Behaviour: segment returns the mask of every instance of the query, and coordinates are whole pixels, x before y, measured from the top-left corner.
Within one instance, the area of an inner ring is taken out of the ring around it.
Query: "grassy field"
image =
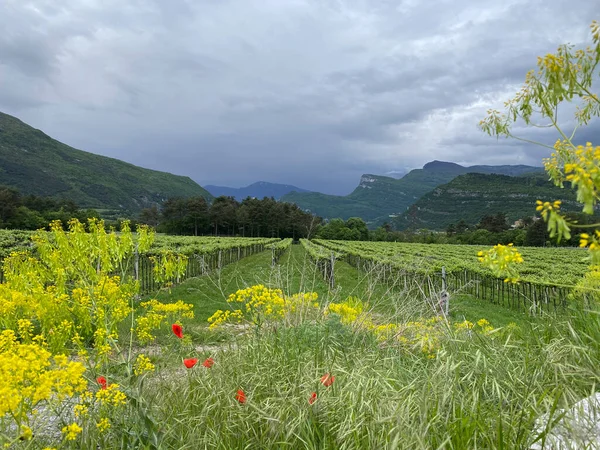
[[[583,321],[567,312],[561,317],[533,317],[466,296],[452,296],[450,322],[427,327],[433,315],[428,303],[418,296],[418,285],[407,290],[378,282],[376,274],[362,274],[342,261],[336,262],[336,288],[331,292],[301,246],[296,245],[283,255],[277,266],[271,267],[270,254],[253,255],[208,277],[190,280],[157,297],[168,302],[178,299],[195,304],[194,339],[210,339],[210,333],[198,329],[215,310],[229,308],[226,298],[237,290],[255,284],[282,288],[285,293],[317,291],[321,306],[343,301],[350,295],[368,302],[370,314],[383,322],[415,323],[422,339],[431,334],[437,342],[434,354],[424,354],[417,341],[411,346],[398,346],[389,341],[380,341],[363,328],[345,324],[336,315],[317,315],[292,326],[284,324],[241,332],[233,328],[221,336],[222,344],[209,347],[198,345],[199,358],[212,357],[216,362],[212,370],[191,373],[185,387],[159,399],[171,405],[162,411],[178,410],[176,416],[164,419],[175,426],[163,438],[174,448],[183,448],[196,438],[209,448],[526,448],[543,435],[532,433],[536,417],[571,403],[594,391],[599,378],[593,362],[598,360],[598,315],[592,315]],[[475,323],[484,317],[495,330],[485,333],[476,326],[465,334],[459,331],[465,320]],[[326,388],[318,380],[326,373],[336,374],[335,384]],[[248,398],[244,405],[236,404],[233,394],[240,387]],[[312,405],[308,401],[314,391],[318,400]]]
[[[335,271],[336,277],[336,286],[332,291],[300,245],[293,245],[280,259],[275,267],[271,267],[271,256],[269,252],[253,255],[224,267],[221,271],[205,277],[193,278],[167,291],[163,291],[153,296],[162,301],[182,300],[187,303],[193,304],[198,324],[205,322],[216,310],[228,307],[227,297],[239,289],[258,284],[274,288],[281,288],[289,295],[299,292],[317,292],[321,303],[342,301],[350,296],[357,297],[367,303],[377,312],[392,315],[403,306],[397,302],[403,297],[418,296],[420,290],[418,286],[410,286],[409,290],[380,282],[376,274],[365,274],[343,261],[336,261]],[[464,295],[458,295],[451,298],[450,316],[455,319],[475,321],[484,317],[500,327],[512,322],[522,325],[538,321],[522,312],[515,311]],[[417,308],[417,312],[422,313],[421,308]],[[425,309],[430,306],[424,302]]]
[[[181,318],[182,331],[179,337],[167,322],[156,334],[156,339],[145,344],[135,342],[128,332],[137,322],[123,322],[118,345],[123,350],[113,351],[107,364],[90,365],[89,382],[93,391],[102,376],[121,388],[126,400],[109,407],[101,401],[86,411],[87,418],[58,411],[49,417],[61,419],[58,429],[74,421],[83,429],[70,440],[67,428],[63,428],[64,438],[35,427],[33,440],[9,439],[11,418],[6,416],[0,420],[0,444],[20,449],[66,448],[231,449],[415,449],[528,448],[547,439],[549,429],[539,428],[536,421],[546,413],[554,420],[560,419],[559,408],[567,407],[595,392],[600,381],[600,315],[597,308],[585,311],[574,308],[555,315],[530,316],[457,293],[451,293],[449,318],[443,318],[433,309],[434,299],[424,298],[422,286],[383,282],[376,271],[365,273],[342,261],[335,262],[335,288],[331,290],[301,245],[292,245],[272,267],[270,251],[249,256],[210,273],[140,299],[140,303],[154,298],[173,306],[179,301],[193,306],[194,318]],[[211,328],[207,320],[218,310],[232,311],[239,309],[244,321],[230,320]],[[229,296],[256,284],[244,302],[227,302]],[[145,369],[139,369],[139,354],[149,358]],[[102,388],[96,387],[96,399],[107,395]],[[36,415],[48,422],[48,410]],[[317,298],[293,294],[316,292]]]

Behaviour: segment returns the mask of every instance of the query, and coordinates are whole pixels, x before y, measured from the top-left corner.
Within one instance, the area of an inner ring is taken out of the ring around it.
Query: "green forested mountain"
[[[469,224],[477,224],[484,216],[502,213],[507,215],[509,222],[535,215],[536,200],[553,201],[559,199],[563,201],[562,209],[568,212],[581,211],[581,206],[576,200],[574,192],[568,188],[561,189],[550,183],[544,173],[529,174],[520,176],[469,173],[457,177],[448,183],[440,186],[423,196],[404,213],[393,220],[393,226],[400,230],[425,228],[435,230],[442,230],[462,220]]]
[[[291,192],[310,192],[310,191],[291,185],[274,183],[259,181],[245,187],[239,188],[235,188],[211,185],[206,185],[203,187],[215,197],[224,196],[229,196],[233,197],[238,201],[242,201],[247,197],[259,199],[272,197],[278,201],[283,196]]]
[[[209,199],[213,197],[190,178],[143,168],[111,158],[101,156],[75,149],[53,139],[42,132],[9,115],[0,113],[0,185],[16,188],[21,193],[52,197],[70,200],[82,207],[112,210],[134,213],[154,204],[162,204],[168,197],[184,197],[201,196]]]
[[[351,217],[360,217],[372,225],[388,220],[390,216],[401,214],[421,197],[439,185],[447,183],[459,175],[472,172],[488,174],[492,173],[508,175],[515,175],[542,170],[536,167],[523,165],[491,166],[474,166],[466,167],[453,163],[434,161],[427,164],[421,169],[415,169],[399,179],[368,174],[362,176],[358,187],[350,194],[346,196],[335,196],[318,193],[299,193],[293,192],[282,197],[282,201],[294,203],[303,209],[308,210],[325,218],[341,218],[345,220]]]

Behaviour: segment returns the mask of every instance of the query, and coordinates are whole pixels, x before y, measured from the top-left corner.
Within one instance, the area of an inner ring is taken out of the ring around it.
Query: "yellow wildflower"
[[[107,418],[102,418],[96,425],[96,426],[101,433],[102,433],[108,430],[111,426],[110,420]]]
[[[77,423],[73,423],[70,425],[66,426],[62,428],[62,432],[67,440],[74,440],[77,438],[78,434],[82,432],[83,430]]]
[[[97,391],[95,395],[97,400],[102,404],[105,404],[115,406],[120,406],[125,405],[127,396],[123,392],[119,390],[119,384],[109,384],[106,389],[102,389]]]
[[[138,356],[134,365],[134,371],[135,375],[142,375],[143,373],[150,372],[154,371],[155,367],[151,362],[149,358],[142,354],[138,355]]]

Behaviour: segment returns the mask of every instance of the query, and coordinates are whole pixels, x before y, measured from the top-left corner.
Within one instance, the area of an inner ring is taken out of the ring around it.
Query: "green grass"
[[[142,376],[131,376],[126,362],[110,361],[109,367],[99,366],[92,369],[121,385],[129,400],[124,406],[91,408],[85,430],[73,443],[46,436],[30,442],[15,441],[13,448],[42,448],[47,445],[61,448],[228,449],[476,449],[528,449],[534,441],[546,438],[533,430],[537,417],[567,406],[596,391],[600,381],[600,310],[596,307],[588,311],[569,310],[556,317],[529,318],[524,314],[460,295],[450,297],[453,321],[487,319],[498,328],[490,332],[477,327],[460,330],[450,321],[439,320],[428,329],[426,319],[434,315],[418,288],[384,284],[378,272],[360,273],[342,261],[336,263],[336,288],[330,291],[301,246],[292,246],[275,267],[271,267],[270,252],[253,255],[206,277],[189,280],[157,296],[163,301],[182,300],[195,304],[196,319],[184,323],[184,340],[166,331],[153,346],[133,349],[151,356],[157,370]],[[373,332],[355,323],[345,325],[336,314],[324,315],[322,309],[312,307],[258,327],[224,327],[219,331],[207,330],[206,318],[216,309],[225,307],[228,294],[257,283],[282,288],[285,292],[318,291],[322,304],[355,295],[370,303],[374,319],[399,324],[398,333],[380,341]],[[95,425],[101,416],[110,420],[111,428],[102,434]],[[196,357],[201,361],[191,369],[184,368],[181,359]],[[319,380],[327,372],[336,378],[328,388]],[[200,362],[209,355],[216,361],[212,368],[204,368]],[[237,390],[243,390],[247,400],[243,403],[236,401]],[[406,322],[424,316],[423,320],[409,326]],[[436,351],[422,351],[428,341]],[[314,392],[318,398],[313,405],[308,402]],[[0,421],[0,444],[4,440]]]
[[[343,261],[335,261],[335,287],[331,290],[301,245],[292,245],[282,256],[275,267],[271,267],[271,255],[269,251],[250,256],[209,275],[190,279],[155,296],[158,300],[168,302],[180,300],[194,305],[195,319],[195,327],[207,325],[206,320],[218,309],[227,309],[231,306],[225,301],[230,294],[255,284],[263,284],[268,287],[281,289],[288,295],[300,292],[318,292],[320,304],[331,302],[341,302],[350,296],[357,297],[368,304],[373,313],[390,317],[423,315],[431,307],[424,300],[420,308],[416,308],[414,302],[406,299],[422,296],[422,292],[417,285],[401,286],[382,282],[379,275],[375,272],[367,273],[359,271],[354,267]],[[459,294],[451,297],[451,318],[457,321],[468,320],[475,322],[484,317],[495,326],[504,326],[512,322],[522,326],[537,320],[524,312],[513,310],[478,299],[468,295]]]
[[[418,347],[401,347],[391,341],[378,342],[372,333],[342,324],[336,316],[313,316],[292,326],[283,324],[254,329],[221,331],[220,339],[207,329],[206,318],[219,308],[227,308],[226,297],[237,290],[258,283],[281,288],[289,295],[300,291],[317,291],[321,304],[356,296],[369,303],[376,319],[399,323],[433,315],[428,304],[419,294],[422,290],[383,283],[378,273],[363,273],[342,261],[335,262],[336,287],[331,291],[301,245],[293,245],[272,268],[269,252],[253,255],[208,276],[190,280],[157,297],[165,301],[182,299],[195,305],[196,319],[188,328],[193,344],[174,342],[171,335],[160,338],[170,348],[164,356],[158,383],[146,400],[156,408],[157,427],[157,440],[166,448],[206,448],[229,449],[246,448],[337,449],[388,448],[409,449],[526,448],[542,436],[532,433],[537,416],[569,405],[593,392],[600,379],[595,366],[600,360],[600,314],[584,316],[569,310],[559,317],[535,317],[459,293],[450,297],[451,322],[487,320],[496,328],[490,335],[480,331],[460,332],[441,323],[434,331],[440,346],[434,359],[428,359]],[[212,369],[198,367],[182,373],[181,357],[213,357],[216,362]],[[318,381],[324,373],[334,374],[337,380],[327,389]],[[234,396],[238,389],[244,390],[248,402],[239,405]],[[313,391],[318,395],[314,406],[307,402]]]
[[[276,287],[277,272],[271,268],[271,251],[266,251],[242,259],[235,263],[224,266],[220,271],[216,271],[208,275],[189,279],[179,285],[173,287],[169,290],[164,290],[152,297],[165,302],[181,300],[194,305],[194,310],[197,322],[206,323],[206,319],[212,315],[217,309],[224,309],[228,307],[226,300],[229,295],[240,289],[256,284],[263,284]]]
[[[408,449],[527,448],[538,436],[532,433],[535,419],[541,414],[570,404],[593,391],[600,380],[595,365],[598,361],[598,316],[593,316],[585,323],[585,330],[571,335],[565,323],[536,325],[534,333],[525,335],[444,334],[445,343],[435,359],[424,358],[419,352],[406,351],[394,346],[381,346],[368,334],[342,325],[334,319],[307,322],[295,327],[283,327],[251,334],[238,341],[238,346],[214,351],[215,366],[209,370],[201,368],[187,372],[187,376],[165,377],[150,395],[153,403],[160,406],[157,417],[160,426],[159,439],[166,448],[210,448],[227,449],[250,448],[335,449],[392,448]],[[335,374],[336,381],[327,389],[318,382],[323,373]],[[234,397],[239,388],[248,396],[246,404],[239,404]],[[309,406],[308,399],[313,391],[317,393],[317,403]]]
[[[292,245],[282,256],[275,267],[271,267],[271,252],[265,252],[244,258],[239,261],[209,275],[190,279],[179,285],[153,296],[161,301],[182,301],[193,304],[197,322],[202,323],[218,309],[228,309],[227,297],[238,290],[257,284],[263,284],[268,287],[281,289],[288,295],[300,292],[318,292],[320,303],[340,302],[351,296],[357,297],[368,304],[376,313],[388,313],[402,309],[401,298],[409,293],[417,294],[415,285],[408,293],[396,287],[382,283],[376,273],[364,273],[343,261],[336,261],[335,270],[335,287],[331,290],[319,270],[310,259],[301,245]]]
[[[474,322],[482,318],[486,318],[493,326],[500,327],[504,327],[510,323],[514,323],[521,327],[527,327],[535,323],[542,321],[549,320],[548,317],[539,318],[531,316],[521,311],[515,310],[499,305],[493,304],[488,301],[480,299],[467,295],[457,295],[450,298],[450,317],[456,321],[468,320]]]

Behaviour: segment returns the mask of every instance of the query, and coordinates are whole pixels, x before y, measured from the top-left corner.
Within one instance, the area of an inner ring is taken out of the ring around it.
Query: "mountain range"
[[[399,230],[424,228],[436,230],[444,230],[451,224],[464,220],[469,224],[476,224],[485,216],[504,212],[511,223],[521,218],[534,216],[536,200],[551,201],[562,199],[561,210],[567,212],[581,211],[581,206],[576,200],[576,192],[566,187],[562,189],[549,182],[546,174],[541,171],[514,176],[490,174],[469,173],[456,177],[448,183],[441,185],[424,195],[403,213],[391,220],[392,227]]]
[[[306,193],[311,191],[291,185],[272,183],[263,181],[259,181],[248,186],[240,188],[234,188],[221,186],[205,185],[204,188],[215,197],[224,196],[231,196],[240,201],[248,197],[260,199],[267,197],[272,197],[278,200],[283,196],[292,192]]]
[[[126,213],[138,213],[142,208],[154,205],[159,205],[169,197],[185,197],[202,196],[208,199],[212,198],[211,194],[188,177],[143,168],[118,160],[75,149],[56,140],[10,115],[0,113],[0,185],[15,188],[24,194],[31,194],[72,200],[81,207]]]
[[[466,167],[452,162],[433,161],[398,178],[371,174],[364,174],[354,191],[344,197],[308,191],[291,185],[258,182],[243,188],[230,188],[219,186],[207,186],[203,188],[189,178],[143,168],[114,159],[75,149],[52,138],[12,116],[0,112],[0,185],[16,188],[22,193],[72,200],[82,208],[95,208],[104,216],[135,216],[144,208],[154,205],[160,206],[167,198],[201,196],[210,201],[215,196],[232,196],[239,200],[249,197],[273,197],[281,201],[295,203],[301,208],[327,219],[361,217],[372,228],[387,222],[399,229],[414,228],[444,229],[448,225],[462,219],[474,224],[485,215],[503,211],[512,219],[530,215],[538,198],[546,200],[563,199],[565,210],[574,210],[577,206],[571,190],[560,190],[549,183],[540,167],[521,165],[488,166],[480,165]]]
[[[363,175],[357,188],[347,196],[336,196],[317,193],[291,193],[281,197],[282,201],[291,202],[324,218],[333,218],[338,217],[345,220],[351,217],[362,217],[371,227],[382,223],[403,213],[420,198],[438,186],[449,182],[458,176],[467,173],[496,174],[514,176],[532,172],[541,172],[543,168],[524,165],[504,165],[496,166],[478,165],[466,167],[452,162],[433,161],[424,165],[422,169],[412,170],[400,179],[369,174]]]

